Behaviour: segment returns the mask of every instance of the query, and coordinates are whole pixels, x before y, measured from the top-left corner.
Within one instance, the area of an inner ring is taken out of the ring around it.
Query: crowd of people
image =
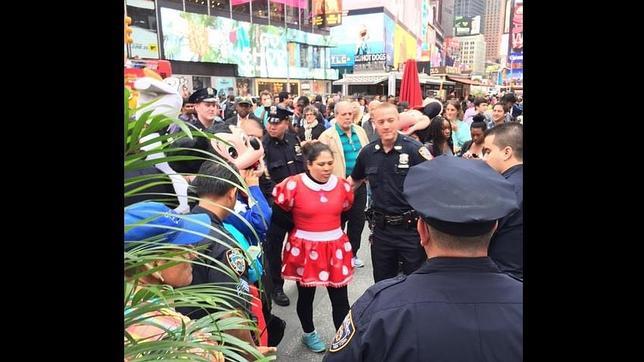
[[[221,101],[213,88],[201,88],[185,99],[179,118],[199,130],[212,133],[217,139],[199,137],[179,139],[180,146],[206,151],[220,156],[223,160],[171,161],[168,166],[185,179],[198,202],[191,201],[189,216],[205,218],[212,227],[201,242],[209,245],[205,253],[237,272],[236,278],[210,267],[214,262],[205,260],[193,268],[191,281],[183,280],[180,285],[214,283],[227,286],[248,299],[235,305],[237,311],[264,326],[258,336],[245,329],[235,336],[261,348],[262,353],[275,353],[286,328],[285,322],[272,313],[272,303],[285,307],[291,303],[284,291],[284,279],[297,282],[296,312],[302,328],[302,343],[313,352],[326,352],[325,361],[419,360],[522,360],[523,206],[523,101],[510,92],[500,97],[428,98],[416,109],[394,97],[291,96],[288,92],[261,92],[258,97],[231,97]],[[347,296],[355,269],[365,266],[358,254],[364,227],[368,227],[374,283],[352,307]],[[338,332],[333,341],[322,341],[313,321],[313,300],[318,286],[326,287],[332,306],[331,318]],[[210,314],[210,309],[179,309],[182,318],[198,319]],[[140,198],[125,200],[130,210],[152,202]],[[251,194],[243,194],[234,185],[243,179]],[[171,135],[182,130],[175,124],[164,131]],[[215,237],[226,242],[213,243]]]

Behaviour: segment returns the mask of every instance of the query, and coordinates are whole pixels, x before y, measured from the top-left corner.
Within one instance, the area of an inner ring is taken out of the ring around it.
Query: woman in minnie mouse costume
[[[313,303],[316,287],[321,286],[327,287],[332,306],[334,324],[338,329],[349,310],[347,287],[353,276],[352,259],[353,255],[348,237],[341,228],[341,214],[351,208],[354,196],[347,181],[332,174],[334,158],[328,146],[318,142],[305,144],[302,148],[306,161],[307,171],[285,179],[273,189],[275,204],[286,213],[277,212],[273,214],[273,221],[292,228],[282,256],[282,278],[297,281],[298,294],[297,311],[304,333],[302,341],[313,352],[323,352],[326,348],[325,343],[320,340],[313,323]],[[288,226],[291,216],[292,224]]]

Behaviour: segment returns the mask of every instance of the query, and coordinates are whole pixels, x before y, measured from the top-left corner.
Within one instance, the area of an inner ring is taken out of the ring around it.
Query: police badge
[[[240,276],[245,272],[246,268],[246,261],[244,255],[240,249],[235,248],[227,251],[226,254],[226,260],[230,267]]]
[[[429,160],[433,159],[433,158],[428,149],[424,146],[422,146],[419,150],[420,155],[427,160]]]
[[[336,352],[344,348],[350,341],[355,333],[355,327],[352,318],[352,313],[350,310],[338,330],[332,343],[329,349],[329,352]]]
[[[409,154],[405,153],[401,153],[399,156],[399,159],[398,168],[409,168]]]

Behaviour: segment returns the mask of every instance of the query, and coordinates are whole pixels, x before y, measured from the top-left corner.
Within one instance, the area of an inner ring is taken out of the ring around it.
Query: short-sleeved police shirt
[[[360,180],[367,178],[372,191],[373,207],[391,214],[400,214],[412,209],[403,197],[403,184],[410,167],[425,161],[430,157],[426,148],[420,142],[398,133],[394,146],[389,153],[385,153],[380,139],[370,143],[361,150],[351,175],[354,180]]]
[[[384,280],[369,288],[354,304],[337,333],[324,360],[328,362],[347,361],[521,361],[523,356],[523,284],[500,271],[489,257],[470,258],[437,257],[428,260],[415,272],[409,275]]]

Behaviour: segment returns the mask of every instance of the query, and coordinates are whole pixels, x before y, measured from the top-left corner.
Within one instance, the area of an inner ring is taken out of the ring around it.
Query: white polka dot
[[[311,251],[309,255],[310,259],[313,260],[317,260],[319,256],[318,252],[314,251]]]
[[[289,207],[290,207],[292,208],[294,204],[295,199],[291,199],[289,203]]]
[[[336,259],[332,257],[329,261],[329,264],[332,266],[334,266],[335,262]]]
[[[281,269],[282,272],[284,272],[286,267],[286,265],[283,265]]]
[[[341,260],[343,256],[342,251],[339,249],[337,249],[335,254],[337,259],[340,259]]]
[[[287,242],[285,246],[286,251],[288,252],[290,250],[291,246],[289,242]]]
[[[348,182],[347,184],[345,181],[344,186],[346,191],[349,192],[351,188]]]
[[[345,200],[343,204],[343,208],[345,209],[349,206],[349,202]]]
[[[328,201],[328,200],[323,194],[320,198],[320,202],[323,203],[329,202]]]
[[[322,271],[319,273],[319,277],[321,281],[324,281],[328,280],[329,274],[327,271]]]
[[[277,196],[277,190],[275,187],[272,192],[272,196],[275,197]]]
[[[289,181],[287,184],[287,189],[289,190],[293,190],[295,189],[297,184],[296,183],[295,181]]]
[[[294,256],[298,256],[300,253],[300,249],[296,247],[293,247],[290,252]]]
[[[352,248],[350,242],[345,242],[344,247],[345,251],[348,252],[352,250]]]
[[[349,271],[347,267],[348,266],[343,266],[342,269],[342,274],[346,276],[347,274],[348,276]]]
[[[278,203],[280,203],[280,204],[284,202],[284,194],[280,194],[278,197]]]
[[[304,272],[304,268],[303,267],[299,267],[296,269],[296,273],[300,276],[302,276]]]

